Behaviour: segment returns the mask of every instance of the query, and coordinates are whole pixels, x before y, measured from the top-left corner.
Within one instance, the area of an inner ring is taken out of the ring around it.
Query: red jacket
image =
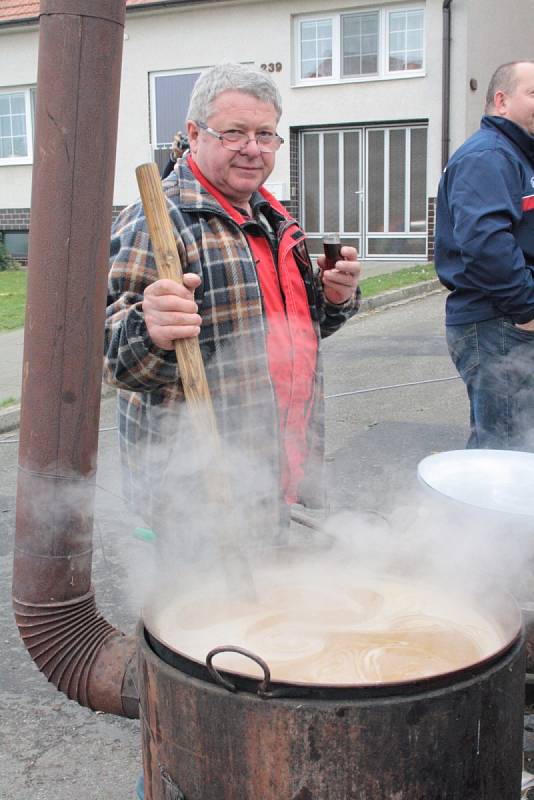
[[[278,252],[274,253],[267,235],[253,235],[246,225],[250,220],[230,203],[202,174],[191,157],[188,163],[197,179],[216,199],[229,215],[244,231],[255,260],[267,324],[267,352],[270,374],[277,400],[280,427],[285,454],[285,462],[281,466],[281,487],[286,503],[297,502],[298,486],[302,478],[308,454],[307,433],[312,408],[318,345],[316,334],[312,323],[306,289],[293,254],[293,249],[304,236],[286,210],[269,192],[261,188],[260,193],[272,208],[291,222],[280,238]]]

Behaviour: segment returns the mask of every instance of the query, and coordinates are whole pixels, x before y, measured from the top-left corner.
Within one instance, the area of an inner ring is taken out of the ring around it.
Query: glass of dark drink
[[[323,240],[323,246],[325,258],[325,261],[323,269],[331,269],[335,267],[337,261],[341,259],[341,244],[339,234],[326,234]]]

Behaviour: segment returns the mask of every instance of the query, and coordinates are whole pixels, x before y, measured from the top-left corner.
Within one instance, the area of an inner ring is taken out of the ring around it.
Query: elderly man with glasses
[[[163,185],[184,271],[184,284],[158,279],[141,202],[124,209],[113,228],[106,335],[105,376],[119,390],[119,421],[121,450],[128,479],[129,500],[153,526],[161,527],[161,509],[173,517],[175,528],[182,527],[184,508],[195,502],[193,452],[187,440],[187,425],[172,415],[184,401],[174,349],[175,340],[198,336],[221,436],[237,475],[234,488],[236,502],[261,518],[264,532],[288,521],[291,503],[318,506],[322,503],[323,425],[323,394],[319,339],[336,331],[359,307],[357,250],[345,245],[334,269],[325,270],[323,256],[314,270],[306,248],[306,235],[287,211],[263,186],[273,169],[283,139],[276,133],[282,107],[277,87],[266,73],[241,65],[223,63],[202,74],[194,87],[188,113],[187,132],[189,147]],[[187,486],[186,501],[179,499],[180,487]]]

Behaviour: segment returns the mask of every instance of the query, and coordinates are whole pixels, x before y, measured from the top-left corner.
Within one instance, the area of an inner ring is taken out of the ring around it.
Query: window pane
[[[406,155],[405,151],[406,133],[405,129],[392,129],[389,135],[389,222],[388,231],[393,232],[405,232],[405,202],[406,180]]]
[[[26,132],[26,120],[25,116],[17,115],[12,117],[12,131],[13,135],[21,135],[25,136]]]
[[[407,12],[407,30],[423,30],[423,20],[424,18],[422,9]]]
[[[24,231],[16,231],[14,232],[4,232],[3,239],[8,252],[15,258],[27,258],[28,250],[28,232]]]
[[[324,230],[327,232],[335,232],[339,231],[340,224],[339,217],[339,135],[337,132],[324,134]]]
[[[390,33],[390,53],[402,51],[405,47],[405,35],[402,31],[401,33]]]
[[[317,62],[315,58],[311,61],[307,60],[302,62],[301,71],[302,69],[301,78],[312,78],[317,77]]]
[[[17,93],[11,94],[11,114],[25,114],[25,98],[24,93]]]
[[[426,231],[427,227],[426,218],[426,184],[427,176],[426,172],[427,156],[427,129],[421,128],[414,128],[411,132],[410,177],[411,188],[410,207],[410,230],[414,232]]]
[[[361,30],[361,15],[343,15],[342,20],[343,36],[347,39],[352,36],[360,36],[362,31]]]
[[[378,69],[378,65],[377,56],[363,56],[362,59],[361,74],[372,74],[377,73]]]
[[[315,61],[317,52],[317,45],[315,40],[311,42],[303,42],[301,48],[301,54],[303,63],[311,60]]]
[[[373,13],[362,15],[361,24],[361,28],[362,34],[371,34],[378,35],[378,12]]]
[[[12,141],[13,141],[13,152],[15,156],[28,156],[27,148],[26,137],[14,137]]]
[[[423,65],[423,35],[424,13],[422,9],[417,10],[389,12],[388,19],[389,24],[388,61],[390,71],[401,71],[413,69],[421,69]]]
[[[0,136],[6,137],[11,135],[11,121],[10,117],[6,116],[0,116]]]
[[[384,231],[384,131],[369,131],[368,136],[368,223],[369,231],[378,232]]]
[[[200,73],[193,73],[189,74],[161,76],[155,76],[156,141],[152,142],[154,146],[168,145],[172,144],[175,133],[180,130],[185,133],[187,112],[192,89]]]
[[[318,43],[318,57],[320,62],[326,58],[331,59],[332,53],[331,42],[327,41],[319,40]]]
[[[424,256],[426,253],[426,238],[391,238],[382,237],[378,238],[368,238],[368,255],[400,256],[403,255]]]
[[[406,58],[406,69],[421,69],[423,65],[421,53],[418,51],[414,53],[408,51]]]
[[[301,41],[311,41],[315,42],[317,37],[316,34],[316,29],[317,27],[315,21],[311,22],[302,22],[300,27],[301,31]]]
[[[332,25],[331,20],[320,20],[317,26],[317,35],[319,39],[331,39],[331,29]]]
[[[321,61],[319,65],[318,72],[319,77],[327,77],[332,75],[332,59],[328,58]]]
[[[316,232],[320,232],[319,207],[320,188],[319,183],[319,138],[317,134],[306,134],[303,138],[303,174],[304,212],[305,226],[308,233]]]
[[[301,49],[300,74],[302,78],[325,77],[332,75],[332,20],[327,18],[322,20],[310,20],[300,23]]]
[[[366,35],[362,36],[361,43],[361,53],[367,55],[371,54],[376,55],[377,51],[377,40],[375,36]]]
[[[26,134],[26,104],[27,92],[20,91],[0,94],[0,135],[1,139],[0,150],[0,158],[23,157],[28,156],[28,144]]]
[[[344,207],[344,218],[343,231],[350,232],[360,232],[360,194],[356,193],[360,191],[359,135],[359,132],[344,132],[344,158],[343,171]]]
[[[341,19],[342,25],[342,75],[347,76],[374,73],[377,69],[378,39],[378,27],[379,21],[378,12],[343,15]]]
[[[408,31],[406,37],[406,50],[418,51],[422,50],[422,31]]]

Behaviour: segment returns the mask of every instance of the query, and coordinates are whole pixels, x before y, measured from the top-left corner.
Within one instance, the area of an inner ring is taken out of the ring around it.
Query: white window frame
[[[150,143],[150,148],[163,148],[172,146],[172,140],[168,143],[157,143],[156,122],[156,79],[160,77],[183,75],[189,75],[203,72],[207,67],[194,67],[196,68],[179,69],[163,71],[155,71],[149,73],[149,85]],[[187,131],[182,131],[186,135]]]
[[[366,82],[370,81],[404,79],[414,77],[421,77],[425,75],[426,31],[426,11],[425,4],[419,2],[383,7],[374,6],[343,9],[339,12],[299,15],[293,18],[294,49],[295,56],[293,74],[293,87],[345,83]],[[349,14],[378,12],[379,18],[379,32],[378,73],[342,77],[341,26],[341,18]],[[423,56],[421,69],[389,71],[389,14],[401,11],[414,11],[419,10],[423,12]],[[332,25],[332,76],[308,78],[301,78],[301,46],[300,23],[313,20],[315,21],[330,20]]]
[[[33,148],[34,130],[32,104],[32,99],[31,95],[32,91],[35,87],[29,86],[16,86],[12,87],[0,87],[0,95],[15,94],[24,93],[27,147],[28,153],[26,156],[16,156],[4,157],[0,156],[0,166],[24,165],[33,163]]]

